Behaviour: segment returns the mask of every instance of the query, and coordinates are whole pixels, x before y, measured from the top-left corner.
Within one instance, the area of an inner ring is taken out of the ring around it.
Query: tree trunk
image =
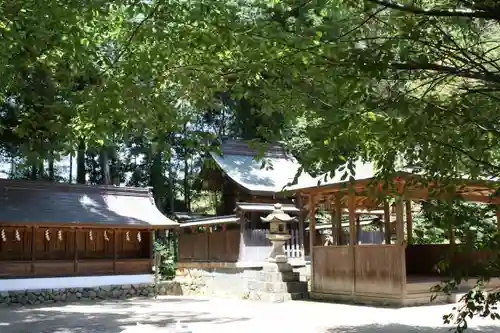
[[[79,184],[85,184],[86,182],[86,176],[85,159],[85,155],[86,145],[84,140],[85,139],[81,138],[78,145],[77,158],[77,169],[76,182]]]
[[[184,156],[184,195],[186,210],[190,212],[190,197],[189,178],[189,167],[187,155],[187,151]]]
[[[165,185],[165,178],[163,172],[163,159],[161,151],[157,151],[152,153],[152,157],[150,171],[150,185],[152,188],[155,201],[158,208],[162,211],[164,210],[165,192],[164,183]]]
[[[44,165],[44,160],[41,158],[39,158],[38,163],[38,171],[39,179],[44,179],[44,170],[45,172]]]
[[[11,178],[15,176],[16,174],[16,162],[14,157],[11,157],[11,165],[10,176]]]
[[[55,179],[54,158],[54,156],[53,152],[50,152],[49,154],[48,167],[48,173],[49,179],[50,181],[54,181]]]
[[[188,146],[185,144],[183,148],[184,152],[184,178],[183,182],[184,192],[184,201],[186,209],[186,211],[190,211],[190,200],[191,194],[190,196],[189,179],[190,173],[188,159],[190,151],[189,150]],[[188,137],[187,136],[188,128],[187,129],[187,124],[184,124],[183,130],[184,138]]]
[[[111,157],[110,155],[111,161],[110,172],[111,182],[113,185],[120,186],[121,181],[120,176],[121,171],[120,164],[120,159],[118,155],[118,152],[115,146],[111,150]]]
[[[32,162],[31,167],[31,172],[30,179],[33,180],[37,180],[38,174],[38,164],[36,160]]]
[[[102,184],[107,185],[111,185],[111,179],[109,161],[109,156],[108,147],[104,146],[104,148],[103,146],[99,155],[99,159],[102,176]]]
[[[170,136],[169,148],[168,169],[168,194],[169,202],[168,213],[172,215],[175,211],[175,202],[174,181],[174,172],[173,167],[172,150],[174,138],[172,134]]]
[[[73,150],[70,154],[69,169],[69,182],[71,185],[72,181],[72,178],[73,174],[72,176],[73,162]]]

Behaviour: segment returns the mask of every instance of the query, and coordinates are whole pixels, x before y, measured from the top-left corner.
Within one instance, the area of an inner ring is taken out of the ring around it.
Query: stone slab
[[[291,264],[287,263],[265,263],[262,268],[262,271],[267,272],[293,272],[293,267]]]
[[[254,280],[256,281],[248,281],[248,291],[259,291],[271,293],[303,293],[307,292],[307,283],[298,281],[290,282],[266,282],[260,281]]]
[[[300,300],[305,298],[305,295],[301,293],[271,293],[259,291],[249,291],[248,299],[256,301],[260,301],[274,303],[281,303],[293,300]]]
[[[278,272],[258,271],[260,272],[256,272],[255,279],[259,281],[268,282],[291,282],[300,280],[300,273],[298,272]]]

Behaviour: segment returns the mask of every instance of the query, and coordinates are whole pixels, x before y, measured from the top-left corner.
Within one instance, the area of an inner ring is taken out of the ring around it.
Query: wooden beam
[[[335,202],[335,218],[337,229],[337,234],[336,232],[337,240],[336,245],[340,245],[344,244],[342,222],[342,217],[343,213],[342,208],[341,197],[338,193],[334,198]]]
[[[408,244],[412,244],[413,242],[413,238],[412,217],[411,202],[412,201],[409,200],[405,201],[406,223],[407,235],[407,240]]]
[[[391,244],[391,234],[390,215],[390,207],[388,202],[386,198],[384,201],[384,228],[385,244]]]
[[[396,226],[397,244],[403,244],[404,242],[404,215],[403,202],[401,198],[397,198],[396,201],[395,205],[396,211]]]

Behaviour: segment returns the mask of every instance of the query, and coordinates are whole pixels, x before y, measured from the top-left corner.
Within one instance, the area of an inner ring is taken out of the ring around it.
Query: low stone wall
[[[255,273],[261,269],[249,268],[234,268],[209,268],[201,269],[195,268],[183,269],[178,272],[177,280],[182,282],[187,285],[191,285],[193,289],[198,295],[237,298],[244,298],[247,282],[247,281],[255,278]]]
[[[189,285],[191,292],[197,295],[236,298],[248,298],[248,282],[256,279],[257,274],[262,270],[262,267],[219,267],[207,268],[209,267],[199,268],[190,267],[188,268],[182,268],[178,270],[178,275],[176,279],[186,285]],[[308,281],[308,270],[303,266],[294,268],[295,272],[299,273],[301,281]]]
[[[14,291],[6,291],[0,292],[0,304],[17,306],[63,302],[87,301],[94,300],[121,299],[125,299],[135,297],[155,297],[155,286],[150,284],[139,284],[137,285],[119,285],[103,286],[92,288],[45,289],[36,290]],[[157,288],[157,295],[164,295],[177,296],[184,295],[198,295],[199,286],[196,281],[173,281],[164,281],[160,282]]]

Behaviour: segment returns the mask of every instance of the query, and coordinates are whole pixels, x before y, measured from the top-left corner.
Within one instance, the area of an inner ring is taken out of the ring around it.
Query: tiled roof
[[[148,189],[144,188],[129,188],[109,186],[95,186],[44,182],[38,181],[0,180],[0,224],[42,224],[93,225],[142,227],[175,227],[179,224],[169,219],[158,210]]]
[[[211,151],[211,156],[219,168],[231,179],[236,183],[252,193],[267,193],[271,194],[281,192],[286,185],[292,182],[300,166],[297,160],[292,156],[286,153],[278,145],[270,146],[264,155],[266,166],[262,169],[262,162],[256,160],[258,153],[250,147],[247,143],[233,140],[227,140],[220,145],[221,155]],[[310,175],[303,173],[299,178],[299,183],[304,182],[309,182],[314,180]]]

